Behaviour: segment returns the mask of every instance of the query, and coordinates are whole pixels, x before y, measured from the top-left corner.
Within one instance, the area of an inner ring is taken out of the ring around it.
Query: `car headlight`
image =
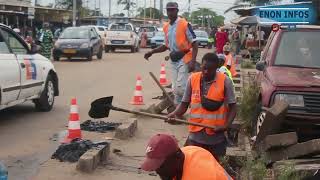
[[[82,48],[88,48],[89,46],[89,44],[88,43],[84,43],[79,47]]]
[[[304,99],[302,95],[286,94],[276,94],[274,102],[275,104],[278,101],[282,100],[288,103],[290,105],[288,106],[297,107],[304,107]]]
[[[59,48],[60,46],[60,45],[57,41],[54,45],[54,48]]]

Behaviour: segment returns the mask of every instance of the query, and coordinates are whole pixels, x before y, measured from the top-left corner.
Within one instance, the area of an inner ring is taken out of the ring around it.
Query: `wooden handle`
[[[118,111],[134,114],[138,115],[142,115],[158,119],[166,120],[169,119],[165,116],[158,115],[150,113],[136,111],[124,109],[122,108],[111,106],[110,108],[113,110]],[[213,126],[209,126],[204,124],[192,122],[187,121],[175,118],[173,118],[174,121],[189,125],[191,125],[207,128],[214,129],[217,127]]]
[[[174,105],[174,101],[173,100],[163,87],[152,72],[149,72],[149,73],[153,79],[165,95],[171,104]]]

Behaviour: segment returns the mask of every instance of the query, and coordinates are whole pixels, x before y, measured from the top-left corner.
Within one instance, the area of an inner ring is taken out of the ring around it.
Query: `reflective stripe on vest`
[[[190,51],[183,57],[183,61],[186,63],[188,63],[192,58],[192,50],[191,52],[192,45],[189,41],[187,37],[186,32],[188,27],[188,23],[184,18],[180,18],[177,20],[176,31],[176,44],[178,48],[180,51],[185,52]],[[168,33],[170,24],[169,23],[165,23],[163,27],[163,30],[167,39],[169,39]],[[168,42],[166,42],[166,46],[168,47],[169,46]]]
[[[200,84],[202,73],[198,72],[199,73],[193,73],[190,78],[191,80],[191,87],[192,91],[190,107],[189,121],[199,123],[205,124],[211,126],[223,126],[226,124],[227,108],[224,103],[218,110],[214,111],[209,111],[203,108],[201,104],[201,99]],[[224,101],[224,83],[226,75],[217,71],[215,82],[211,85],[206,98],[217,101]],[[189,125],[189,132],[196,132],[200,131],[205,128]],[[206,128],[206,134],[214,134],[213,129]]]

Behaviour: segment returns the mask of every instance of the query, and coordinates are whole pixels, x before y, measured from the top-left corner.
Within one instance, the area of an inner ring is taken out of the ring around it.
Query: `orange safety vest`
[[[235,77],[237,74],[235,66],[235,62],[230,52],[228,55],[225,55],[225,62],[224,66],[228,67],[227,66],[227,62],[230,60],[231,62],[230,73],[231,71],[232,77]]]
[[[213,126],[225,126],[226,122],[227,107],[224,103],[217,111],[209,111],[203,108],[201,104],[201,96],[200,83],[202,75],[202,72],[192,73],[191,77],[191,86],[192,90],[190,108],[190,114],[189,121],[208,125]],[[225,74],[218,72],[216,74],[215,82],[213,82],[207,94],[206,98],[217,101],[224,101],[224,83],[226,76]],[[189,125],[189,132],[196,132],[200,131],[204,128],[202,127]],[[206,128],[206,133],[210,135],[215,134],[213,129]]]
[[[190,49],[192,48],[192,43],[190,43],[187,37],[186,33],[188,26],[188,22],[183,18],[178,18],[177,22],[176,31],[176,43],[179,50],[185,52],[189,50],[190,50],[183,58],[183,60],[186,64],[187,63],[192,60],[192,52]],[[165,36],[168,40],[168,32],[170,24],[171,23],[165,23],[163,27],[163,30],[165,34]],[[168,48],[168,41],[166,41],[166,45]]]
[[[181,149],[185,156],[184,163],[183,167],[182,180],[233,180],[230,176],[224,169],[216,160],[211,153],[204,149],[200,147],[194,146],[188,146],[181,148]]]

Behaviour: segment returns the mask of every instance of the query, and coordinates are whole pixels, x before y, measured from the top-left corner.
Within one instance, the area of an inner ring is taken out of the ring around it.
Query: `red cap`
[[[175,152],[178,151],[179,147],[176,139],[174,136],[163,134],[157,134],[151,138],[147,146],[146,151],[146,158],[140,168],[146,171],[154,171],[158,169],[166,159],[169,156]]]

